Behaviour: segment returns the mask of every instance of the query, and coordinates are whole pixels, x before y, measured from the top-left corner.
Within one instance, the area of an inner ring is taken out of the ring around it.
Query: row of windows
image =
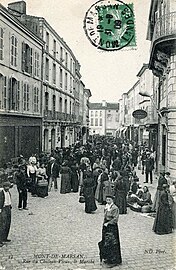
[[[90,113],[92,118],[93,117],[95,116],[96,117],[102,117],[102,111],[96,111],[92,110]],[[112,111],[110,110],[106,111],[110,113]],[[118,110],[115,111],[118,112]]]
[[[56,98],[56,95],[52,95],[51,97],[50,96],[48,92],[45,92],[45,102],[44,107],[46,112],[47,111],[49,110],[49,98],[50,98],[52,98],[52,102],[51,107],[53,112],[57,111],[63,113],[61,112],[68,113],[72,114],[73,108],[73,104],[71,100],[69,104],[69,108],[68,107],[68,100],[66,99],[61,98],[63,97],[59,97],[58,101]],[[56,109],[56,105],[58,106]],[[64,105],[64,109],[63,107]],[[69,109],[69,111],[67,110]]]
[[[102,111],[91,111],[91,117],[95,116],[96,117],[100,116],[101,118],[102,116]]]
[[[70,77],[69,77],[67,72],[64,73],[62,68],[59,68],[59,71],[58,71],[55,63],[53,63],[52,66],[52,82],[55,86],[56,84],[56,77],[58,72],[59,72],[59,87],[62,89],[67,91],[69,87],[69,89],[72,94],[73,91],[75,86],[74,85],[75,82],[71,75]],[[50,69],[49,60],[50,59],[46,58],[45,69],[45,77],[46,81],[49,81],[50,77]]]
[[[72,58],[70,58],[66,50],[65,53],[63,47],[59,45],[57,47],[57,43],[55,39],[52,39],[52,47],[53,57],[60,60],[60,62],[62,62],[65,66],[65,67],[70,69],[70,71],[74,73],[75,71],[75,63],[74,63]],[[45,48],[47,52],[50,52],[50,35],[47,31],[46,34],[46,44]]]
[[[9,79],[1,74],[0,75],[0,90],[1,88],[0,95],[0,109],[6,110],[21,111],[29,112],[32,108],[32,111],[38,113],[39,111],[39,103],[40,105],[39,98],[39,88],[36,86],[32,87],[26,82],[22,82],[18,81],[14,78],[9,78]]]
[[[39,76],[40,62],[39,64],[40,59],[39,52],[36,51],[27,44],[28,43],[22,42],[21,46],[22,46],[21,58],[20,56],[19,58],[18,51],[19,43],[17,39],[14,35],[11,36],[10,45],[10,65],[14,67],[19,67],[21,64],[21,70],[25,72],[30,74],[34,74],[34,76],[39,77]],[[0,28],[0,60],[3,60],[4,58],[4,52],[5,48],[4,43],[4,32],[3,28]],[[23,59],[21,61],[21,63],[19,63],[19,59]]]
[[[89,125],[94,126],[102,126],[102,118],[94,118],[96,119],[92,118],[91,119],[91,124]],[[99,121],[98,122],[98,120],[99,120]]]

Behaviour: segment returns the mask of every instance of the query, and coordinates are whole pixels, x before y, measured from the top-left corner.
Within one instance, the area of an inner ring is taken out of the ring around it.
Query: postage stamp
[[[136,47],[135,22],[135,18],[133,10],[133,3],[129,4],[126,4],[120,0],[100,0],[92,5],[86,13],[84,20],[84,28],[86,35],[92,44],[99,49],[109,51],[119,50],[125,47],[132,48]]]

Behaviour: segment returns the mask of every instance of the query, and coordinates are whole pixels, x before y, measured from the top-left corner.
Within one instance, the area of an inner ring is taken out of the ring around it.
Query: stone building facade
[[[0,78],[0,85],[3,90],[0,94],[0,125],[4,127],[0,129],[2,141],[1,146],[1,150],[2,156],[6,155],[6,160],[12,157],[22,154],[27,157],[32,153],[49,152],[57,147],[67,147],[74,144],[78,140],[82,140],[83,132],[83,127],[86,126],[86,135],[88,128],[88,118],[83,124],[83,120],[87,115],[87,110],[83,107],[88,103],[91,92],[86,89],[84,84],[81,80],[80,65],[69,46],[66,43],[44,18],[26,14],[26,2],[22,1],[9,3],[7,9],[1,5],[0,42],[0,63],[1,67]],[[11,134],[10,137],[7,133]]]
[[[34,153],[38,153],[42,150],[42,146],[41,142],[42,134],[42,72],[41,68],[42,60],[43,41],[35,35],[14,17],[9,13],[7,9],[0,5],[0,143],[1,163],[6,161],[13,157],[23,153],[24,156]]]
[[[151,45],[149,67],[157,78],[155,92],[157,99],[157,106],[161,116],[158,119],[158,158],[159,170],[169,170],[174,179],[176,176],[176,104],[176,1],[170,0],[164,0],[160,1],[152,0],[151,3],[149,17],[148,30],[147,39],[151,40]]]

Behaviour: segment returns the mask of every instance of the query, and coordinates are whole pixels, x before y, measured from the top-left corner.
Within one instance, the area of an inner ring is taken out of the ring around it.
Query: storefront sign
[[[137,109],[139,110],[135,110],[132,114],[134,118],[139,119],[143,119],[147,117],[147,112],[141,109]]]

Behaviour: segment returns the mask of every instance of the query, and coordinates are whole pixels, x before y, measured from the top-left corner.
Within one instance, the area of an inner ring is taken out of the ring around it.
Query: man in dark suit
[[[48,187],[48,191],[51,191],[52,183],[53,181],[54,183],[54,188],[56,192],[58,188],[57,182],[57,178],[59,175],[60,168],[58,164],[57,165],[56,161],[54,157],[51,157],[46,169],[46,171],[49,181]]]
[[[2,190],[0,192],[0,247],[4,246],[3,245],[3,242],[8,242],[12,241],[8,239],[7,240],[10,229],[11,221],[11,195],[9,191],[10,186],[11,188],[11,183],[9,182],[5,182],[4,181]]]
[[[151,185],[153,181],[153,176],[154,164],[154,160],[150,155],[150,153],[147,153],[147,157],[145,161],[145,169],[146,179],[144,183],[148,183],[149,179],[149,174],[150,176],[150,181]]]
[[[27,180],[25,171],[26,169],[24,165],[20,165],[19,168],[19,169],[16,175],[16,181],[17,189],[19,194],[19,198],[18,209],[20,210],[25,209],[23,210],[28,210],[27,205]]]

